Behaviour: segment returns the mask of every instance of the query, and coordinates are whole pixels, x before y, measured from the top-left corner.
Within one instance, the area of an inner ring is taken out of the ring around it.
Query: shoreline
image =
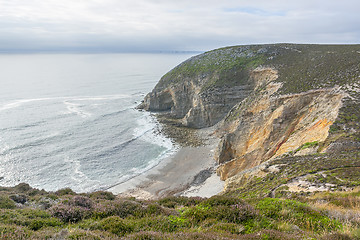
[[[156,199],[172,195],[207,197],[220,193],[223,189],[224,182],[215,174],[216,164],[214,157],[215,149],[219,141],[213,134],[214,128],[196,130],[198,134],[205,138],[203,146],[180,146],[178,151],[167,157],[156,166],[148,171],[125,182],[111,187],[106,190],[123,197],[135,197],[139,199]]]

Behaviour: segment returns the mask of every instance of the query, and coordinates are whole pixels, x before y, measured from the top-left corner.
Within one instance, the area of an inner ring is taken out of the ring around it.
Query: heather
[[[32,188],[27,183],[8,188],[2,187],[0,193],[0,233],[1,239],[356,239],[360,237],[359,214],[360,191],[355,189],[350,192],[317,193],[305,198],[298,197],[296,201],[285,197],[279,198],[262,197],[258,198],[242,198],[235,196],[214,196],[210,198],[188,197],[176,197],[172,196],[156,200],[140,200],[132,198],[123,198],[104,191],[78,194],[69,189],[62,189],[56,192],[48,192]]]

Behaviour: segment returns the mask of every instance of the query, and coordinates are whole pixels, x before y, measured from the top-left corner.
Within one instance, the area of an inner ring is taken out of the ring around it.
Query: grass
[[[57,192],[58,198],[47,210],[36,209],[38,197],[37,193],[31,197],[25,194],[28,200],[24,204],[19,204],[13,209],[4,208],[0,209],[0,239],[48,239],[52,238],[71,239],[310,239],[319,239],[335,235],[349,237],[358,236],[358,219],[353,221],[345,214],[346,210],[334,211],[338,209],[358,209],[353,214],[353,219],[358,212],[360,192],[324,195],[317,194],[306,199],[290,200],[291,199],[262,197],[258,198],[241,198],[237,196],[216,196],[209,198],[168,197],[158,200],[148,201],[120,198],[106,192],[100,192],[85,194],[78,194],[68,190]],[[2,188],[2,195],[19,194],[18,187]],[[71,209],[82,207],[86,214],[78,214],[75,221]],[[54,209],[63,209],[58,206],[68,206],[68,210],[59,215]],[[331,205],[319,205],[318,201],[326,199]],[[39,191],[40,196],[54,193]],[[345,204],[340,206],[336,205],[337,201]]]
[[[184,79],[192,79],[200,83],[206,77],[206,82],[202,86],[202,92],[213,88],[225,86],[229,87],[248,83],[248,71],[257,67],[265,62],[264,55],[262,54],[257,54],[259,48],[254,46],[238,46],[240,47],[228,48],[224,48],[207,52],[198,56],[193,57],[176,67],[163,76],[155,88],[157,89],[161,89],[171,85],[178,84],[184,81]]]
[[[289,156],[277,159],[270,162],[265,170],[268,174],[262,178],[254,177],[249,179],[241,187],[233,186],[228,188],[232,190],[227,195],[235,196],[239,196],[243,198],[252,198],[272,196],[293,198],[300,194],[296,194],[280,187],[291,182],[295,179],[310,174],[317,175],[320,171],[333,177],[334,181],[329,183],[336,184],[333,188],[334,190],[348,188],[354,188],[360,185],[360,171],[358,171],[358,167],[360,167],[360,151],[354,151],[352,152],[326,154],[319,154],[303,156]],[[276,166],[280,170],[277,172],[271,172],[267,170],[271,168],[271,166]],[[319,176],[315,176],[313,181],[316,182]],[[309,193],[303,192],[303,195]],[[327,178],[324,182],[328,180]]]

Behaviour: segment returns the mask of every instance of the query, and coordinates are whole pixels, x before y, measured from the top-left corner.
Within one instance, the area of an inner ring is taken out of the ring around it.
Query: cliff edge
[[[267,45],[237,46],[218,49],[195,56],[182,63],[163,76],[152,92],[147,95],[139,107],[146,110],[157,112],[182,126],[193,128],[202,128],[216,125],[216,133],[221,139],[214,158],[219,164],[217,172],[221,179],[226,181],[225,191],[233,190],[244,184],[243,179],[244,171],[258,173],[255,169],[262,164],[277,159],[310,155],[360,151],[360,45],[315,45],[275,44]]]

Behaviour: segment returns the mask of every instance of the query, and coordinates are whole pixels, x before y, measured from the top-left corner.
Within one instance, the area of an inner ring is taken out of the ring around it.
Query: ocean
[[[111,186],[124,182],[154,167],[165,158],[176,151],[176,147],[171,141],[156,131],[159,126],[156,120],[150,113],[134,109],[166,72],[194,54],[0,54],[0,186],[13,186],[23,181],[37,188],[52,191],[68,187],[77,192],[86,192],[106,189]]]

